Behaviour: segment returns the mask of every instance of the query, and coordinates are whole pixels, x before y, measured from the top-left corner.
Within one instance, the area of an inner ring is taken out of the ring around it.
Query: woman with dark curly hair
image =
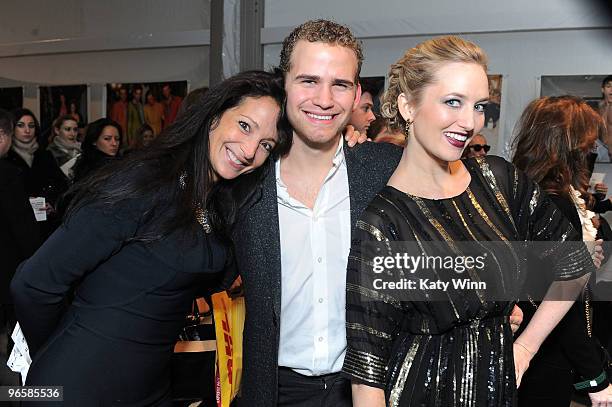
[[[33,359],[26,385],[61,385],[64,389],[64,406],[101,405],[170,406],[170,359],[176,339],[194,298],[218,284],[231,258],[229,234],[238,209],[248,202],[258,190],[267,159],[284,153],[290,145],[291,134],[283,112],[285,95],[281,79],[270,73],[252,71],[239,74],[211,89],[206,97],[193,104],[146,149],[139,150],[92,173],[73,186],[73,198],[63,225],[17,272],[11,286],[18,320],[29,345]],[[75,284],[75,298],[66,310],[62,306],[66,295]],[[109,127],[106,121],[96,127]]]

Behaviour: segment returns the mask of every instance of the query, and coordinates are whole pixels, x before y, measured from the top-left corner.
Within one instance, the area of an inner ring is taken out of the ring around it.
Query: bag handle
[[[192,313],[191,317],[196,321],[199,321],[201,317],[200,318],[200,314],[199,307],[197,302],[197,298],[194,298],[192,306]]]

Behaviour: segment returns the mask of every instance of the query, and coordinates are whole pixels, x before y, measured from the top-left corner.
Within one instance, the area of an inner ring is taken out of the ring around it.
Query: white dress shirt
[[[333,160],[333,165],[323,183],[312,210],[290,196],[280,176],[280,159],[276,164],[276,174],[281,250],[281,300],[279,366],[289,367],[299,373],[307,375],[320,375],[340,371],[344,360],[346,345],[345,318],[345,298],[347,260],[350,248],[350,236],[351,228],[348,177],[341,139]]]

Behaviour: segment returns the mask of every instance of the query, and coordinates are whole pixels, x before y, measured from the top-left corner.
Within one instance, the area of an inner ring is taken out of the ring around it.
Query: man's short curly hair
[[[339,45],[350,49],[354,51],[357,59],[357,69],[355,81],[358,80],[363,60],[363,53],[361,43],[352,33],[348,27],[329,20],[320,19],[307,21],[294,29],[284,40],[280,56],[280,68],[283,74],[287,74],[291,67],[291,56],[296,45],[299,40],[305,40],[311,42],[320,42]]]

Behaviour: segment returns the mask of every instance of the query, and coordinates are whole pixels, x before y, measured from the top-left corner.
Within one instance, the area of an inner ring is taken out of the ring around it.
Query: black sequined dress
[[[514,304],[513,300],[484,300],[478,290],[447,289],[444,300],[428,301],[412,301],[403,296],[405,292],[376,290],[366,284],[363,273],[372,272],[372,252],[366,249],[367,243],[408,241],[424,245],[439,242],[451,246],[456,242],[491,242],[506,243],[510,257],[491,252],[484,280],[517,288],[524,283],[527,271],[517,265],[522,262],[513,250],[510,242],[579,240],[579,235],[546,195],[508,162],[498,157],[482,158],[463,161],[471,176],[469,187],[459,196],[438,200],[424,199],[406,194],[390,186],[384,188],[363,213],[357,225],[348,262],[347,285],[347,351],[343,370],[353,381],[385,389],[388,406],[512,406],[516,404],[516,389],[512,348],[512,335],[508,319]],[[573,279],[592,271],[592,261],[583,246],[578,254],[551,253],[555,258],[554,278],[558,280]]]

